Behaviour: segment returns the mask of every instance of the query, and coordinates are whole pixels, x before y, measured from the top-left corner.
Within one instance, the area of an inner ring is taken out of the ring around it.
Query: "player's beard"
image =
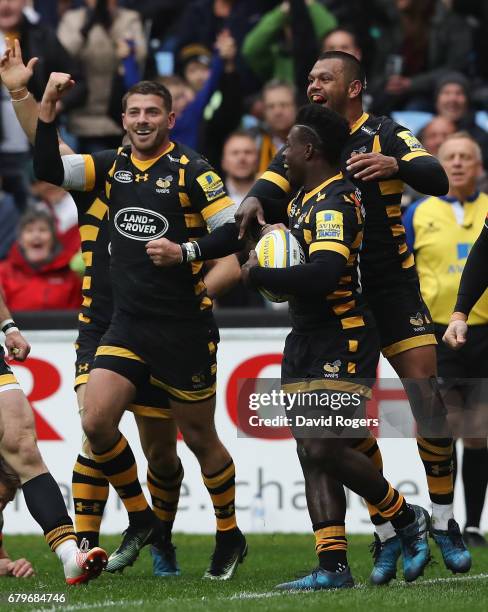
[[[132,145],[135,150],[145,154],[146,155],[150,155],[153,153],[157,153],[160,148],[165,141],[169,133],[164,129],[161,128],[150,133],[147,138],[141,138],[134,130],[129,133],[129,137]]]

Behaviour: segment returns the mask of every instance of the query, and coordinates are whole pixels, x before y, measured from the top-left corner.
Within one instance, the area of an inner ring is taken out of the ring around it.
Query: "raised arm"
[[[69,74],[63,73],[51,73],[40,105],[34,150],[34,170],[37,178],[61,186],[67,190],[90,191],[102,187],[106,174],[116,157],[116,150],[103,151],[92,155],[86,155],[74,154],[61,156],[55,122],[57,105],[64,94],[74,86],[74,82]]]
[[[34,68],[39,58],[32,58],[26,66],[22,59],[20,44],[18,39],[6,38],[6,49],[0,60],[0,76],[4,85],[8,89],[15,112],[20,124],[31,144],[34,144],[38,113],[38,104],[28,89],[27,85],[33,74]]]
[[[13,107],[20,125],[25,133],[31,145],[34,145],[39,114],[39,105],[27,88],[27,85],[32,75],[33,68],[37,62],[37,58],[32,58],[27,65],[24,64],[21,53],[20,45],[18,39],[7,39],[7,47],[5,52],[0,61],[0,77],[10,93]],[[69,146],[60,139],[58,134],[59,147],[61,155],[67,155],[75,153]]]

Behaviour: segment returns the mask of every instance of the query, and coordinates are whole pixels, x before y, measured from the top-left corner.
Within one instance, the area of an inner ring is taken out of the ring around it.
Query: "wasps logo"
[[[166,189],[167,188],[171,185],[173,178],[170,174],[168,176],[163,179],[164,178],[160,178],[155,182],[158,187]]]
[[[169,175],[164,178],[158,178],[156,182],[156,188],[157,186],[156,192],[162,194],[166,194],[170,193],[169,189],[171,185],[173,180],[173,175]]]
[[[414,326],[422,326],[424,325],[424,321],[423,317],[421,313],[417,312],[415,315],[410,318],[410,323]]]
[[[325,363],[323,367],[324,371],[330,374],[337,374],[340,369],[341,363],[340,359],[330,363],[329,362]]]

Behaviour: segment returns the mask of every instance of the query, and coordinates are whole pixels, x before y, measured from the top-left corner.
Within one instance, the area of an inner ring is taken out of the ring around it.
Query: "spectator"
[[[45,310],[78,309],[81,303],[81,283],[79,277],[69,268],[70,253],[63,251],[58,241],[53,217],[43,210],[31,210],[22,217],[19,224],[18,240],[13,246],[7,259],[0,264],[0,285],[5,297],[6,302],[11,310]]]
[[[177,121],[187,106],[195,99],[195,93],[188,83],[181,77],[174,75],[175,76],[159,77],[157,80],[167,87],[171,94],[173,110],[175,113]]]
[[[440,147],[448,136],[456,132],[456,127],[453,122],[443,117],[436,116],[418,133],[418,137],[426,150],[432,155],[437,156]],[[403,193],[401,202],[402,208],[406,208],[412,203],[424,197],[424,195],[416,191],[408,185],[406,185]]]
[[[200,43],[208,49],[212,49],[219,33],[223,30],[228,30],[235,41],[237,50],[241,49],[244,38],[247,33],[259,20],[261,16],[274,1],[258,0],[191,0],[187,5],[178,25],[178,51],[190,44]],[[237,68],[242,80],[242,89],[245,94],[251,93],[259,89],[259,84],[253,74],[239,54],[236,59]]]
[[[455,305],[462,272],[470,249],[483,228],[488,208],[488,195],[477,191],[477,181],[482,169],[480,147],[466,132],[459,132],[448,137],[439,150],[439,159],[448,175],[450,187],[447,196],[426,198],[408,208],[404,219],[408,245],[414,254],[420,281],[422,295],[428,307],[434,324],[437,341],[437,360],[441,386],[449,412],[449,420],[455,437],[463,439],[464,447],[462,473],[466,508],[466,524],[463,536],[467,545],[488,545],[479,528],[488,482],[488,455],[486,431],[486,380],[488,373],[486,350],[488,339],[488,292],[484,293],[474,307],[468,319],[469,335],[467,344],[457,351],[450,350],[442,341]]]
[[[10,503],[15,497],[17,490],[21,487],[21,483],[17,475],[6,461],[0,455],[0,576],[5,576],[21,578],[26,578],[35,575],[31,563],[24,559],[20,559],[13,561],[10,559],[6,550],[3,545],[3,528],[4,524],[3,515],[3,511],[8,503]]]
[[[210,75],[210,68],[212,55],[209,49],[199,44],[189,45],[181,50],[180,55],[180,61],[184,78],[187,83],[196,93],[201,90],[207,81]]]
[[[215,46],[216,50],[212,59],[209,75],[203,86],[196,94],[172,77],[161,78],[162,82],[170,84],[178,97],[177,112],[177,121],[172,133],[173,139],[194,149],[204,150],[213,162],[214,158],[213,151],[218,150],[219,158],[225,136],[236,127],[240,118],[240,96],[239,79],[235,69],[236,44],[229,31],[224,30],[219,33]],[[220,89],[220,112],[209,121],[204,121],[204,111],[214,95]],[[198,54],[193,57],[189,51],[186,56],[186,62],[193,62],[200,57],[201,49],[194,46],[193,50]],[[199,78],[194,74],[194,86],[199,87]]]
[[[146,44],[141,21],[137,12],[117,7],[117,0],[85,0],[85,7],[65,12],[58,29],[58,36],[65,47],[72,55],[80,58],[87,78],[88,98],[84,106],[69,114],[69,129],[79,140],[79,148],[89,153],[97,150],[115,148],[119,146],[123,132],[120,122],[120,103],[123,93],[136,82],[140,80],[146,55]]]
[[[80,236],[78,225],[78,214],[75,202],[70,194],[66,191],[58,186],[42,181],[35,181],[31,186],[31,191],[37,199],[39,203],[36,207],[41,209],[43,205],[49,213],[54,218],[56,227],[56,233],[63,249],[65,251],[73,257],[77,254],[81,247]]]
[[[294,123],[297,109],[295,98],[295,90],[293,86],[285,82],[277,80],[272,80],[264,86],[263,93],[265,130],[258,139],[259,153],[259,165],[258,170],[259,174],[264,172],[279,149],[283,146],[289,131]]]
[[[1,176],[0,179],[0,260],[5,259],[16,237],[16,231],[19,215],[13,197],[9,194],[5,193],[1,188]]]
[[[435,102],[437,114],[453,122],[458,130],[466,131],[477,141],[482,151],[484,168],[488,170],[488,133],[476,124],[475,119],[475,113],[471,107],[470,100],[470,90],[469,81],[461,73],[451,73],[441,78],[438,83]]]
[[[421,130],[418,135],[419,140],[423,144],[425,149],[432,155],[437,157],[439,148],[441,146],[448,136],[456,132],[456,126],[452,120],[442,116],[436,116],[425,126]]]
[[[256,180],[258,165],[258,151],[256,143],[252,135],[244,131],[236,131],[228,137],[224,145],[221,166],[224,173],[226,191],[234,202],[239,205],[245,197]]]
[[[379,29],[375,60],[372,68],[369,88],[374,101],[373,110],[378,114],[388,114],[393,110],[431,110],[432,101],[431,97],[437,81],[445,73],[455,70],[463,71],[467,68],[472,48],[472,38],[470,28],[463,18],[449,10],[443,0],[395,0],[391,7],[390,23]]]
[[[338,27],[327,33],[322,42],[322,52],[331,51],[342,51],[352,55],[361,61],[362,57],[362,52],[356,36],[353,31],[345,28]]]
[[[243,44],[242,53],[248,64],[257,76],[264,82],[274,78],[293,84],[296,83],[294,67],[294,57],[292,39],[292,30],[290,21],[290,1],[286,0],[262,17],[260,21],[247,35]],[[313,34],[317,42],[321,41],[328,31],[336,27],[337,23],[334,17],[325,7],[315,0],[305,0],[309,16],[313,26]],[[307,42],[302,39],[300,44]]]
[[[26,0],[0,0],[0,57],[6,51],[6,38],[19,38],[25,65],[33,58],[39,58],[36,68],[28,84],[28,90],[40,101],[51,71],[68,72],[77,81],[77,85],[67,95],[60,106],[60,110],[69,110],[83,104],[86,92],[77,64],[64,49],[53,31],[44,25],[32,20],[32,10],[29,19],[23,11],[26,7]],[[21,212],[27,205],[28,191],[27,168],[29,158],[29,143],[18,122],[11,103],[11,96],[3,84],[0,88],[0,173],[3,178],[3,188],[14,196],[16,205]]]

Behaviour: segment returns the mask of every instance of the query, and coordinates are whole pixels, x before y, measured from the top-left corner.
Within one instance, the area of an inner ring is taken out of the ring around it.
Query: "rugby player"
[[[177,426],[199,461],[205,483],[213,500],[217,521],[216,547],[206,577],[212,579],[229,579],[247,552],[245,538],[237,527],[235,516],[235,471],[232,459],[218,437],[214,425],[216,360],[218,334],[211,311],[212,304],[202,280],[201,265],[186,266],[177,272],[157,272],[150,258],[152,238],[165,234],[184,238],[197,237],[233,218],[235,206],[226,194],[221,180],[205,160],[186,147],[170,142],[169,131],[174,124],[170,93],[161,85],[144,81],[130,90],[123,100],[123,120],[132,146],[89,156],[71,155],[60,158],[54,124],[55,105],[61,93],[71,85],[69,75],[58,75],[66,80],[44,100],[52,105],[49,112],[41,105],[34,159],[37,175],[69,189],[91,191],[104,187],[110,211],[111,278],[115,307],[110,326],[99,347],[87,385],[82,423],[95,459],[108,480],[121,486],[120,479],[131,473],[131,481],[124,484],[128,496],[122,499],[133,521],[122,542],[126,550],[137,552],[144,543],[141,533],[146,534],[155,525],[152,513],[141,493],[133,455],[127,442],[117,427],[125,407],[132,401],[137,384],[149,376],[169,395],[169,404]],[[128,555],[123,563],[131,562]]]
[[[340,391],[362,397],[363,407],[375,379],[379,352],[377,332],[359,291],[358,254],[362,239],[362,217],[359,191],[345,178],[338,166],[342,150],[349,137],[348,122],[335,112],[318,106],[302,107],[290,133],[284,150],[288,178],[295,187],[303,185],[288,206],[290,232],[300,241],[306,257],[306,263],[282,269],[260,268],[254,251],[244,269],[253,284],[280,295],[289,295],[292,330],[286,340],[281,371],[282,387],[286,392],[328,394]],[[392,523],[403,548],[405,577],[409,582],[420,576],[429,559],[427,538],[428,514],[423,508],[409,506],[401,494],[394,490],[368,458],[356,449],[358,439],[347,438],[347,430],[331,426],[331,436],[324,435],[320,428],[307,432],[292,426],[307,487],[307,501],[311,502],[316,495],[313,487],[326,474],[335,481],[335,494],[324,509],[308,503],[315,536],[319,567],[306,577],[278,586],[284,590],[352,587],[353,581],[347,561],[347,543],[345,535],[345,485],[366,499],[381,515]],[[338,412],[328,411],[333,417],[359,414],[345,402]],[[328,410],[314,407],[309,413],[317,415]],[[368,436],[367,429],[363,427],[362,436]]]
[[[160,576],[178,575],[179,571],[171,541],[171,531],[176,512],[184,470],[176,453],[176,431],[164,390],[146,382],[141,385],[136,398],[128,408],[134,413],[139,430],[142,447],[148,461],[147,481],[154,511],[162,523],[163,537],[151,547],[154,574]],[[83,257],[86,264],[82,311],[79,316],[79,334],[76,344],[77,353],[75,385],[80,411],[83,406],[84,390],[98,344],[109,324],[113,306],[109,277],[109,252],[107,218],[103,192],[97,197],[77,191],[72,193],[78,208]],[[73,492],[76,528],[79,542],[86,538],[91,546],[98,545],[100,524],[108,494],[108,482],[91,457],[84,438],[83,449],[77,459],[73,473]],[[14,105],[18,118],[30,141],[34,142],[39,106],[28,93],[27,86],[35,62],[24,66],[18,41],[8,41],[6,53],[0,61],[0,75],[8,88],[15,91]],[[209,296],[214,297],[223,292],[239,280],[240,270],[236,256],[230,256],[214,261],[204,280]],[[61,154],[70,154],[74,152],[64,143],[60,143]],[[108,568],[117,566],[112,558]]]
[[[289,138],[287,157],[291,157],[296,182],[306,184],[289,206],[290,223],[308,254],[308,264],[271,272],[257,267],[255,255],[243,269],[257,285],[265,285],[272,293],[293,294],[292,307],[294,330],[287,340],[282,369],[282,380],[287,390],[308,395],[318,390],[324,395],[327,389],[351,390],[359,396],[368,396],[375,374],[379,351],[370,316],[364,308],[358,290],[357,255],[362,237],[362,215],[356,202],[361,192],[352,193],[353,186],[345,180],[337,166],[341,149],[348,137],[347,122],[335,112],[309,107],[300,112],[300,121]],[[286,590],[344,588],[354,584],[347,563],[344,525],[345,499],[341,482],[373,501],[372,507],[379,516],[393,522],[404,552],[404,574],[407,580],[414,580],[422,573],[429,556],[426,533],[429,517],[422,508],[410,508],[401,496],[390,487],[373,463],[364,456],[364,449],[377,449],[376,441],[367,430],[361,432],[365,438],[353,441],[346,436],[317,441],[317,429],[308,432],[308,439],[296,426],[294,430],[305,477],[307,503],[314,527],[320,567],[303,579],[279,586]],[[240,250],[236,225],[231,225],[193,242],[179,245],[163,237],[154,242],[153,259],[158,266],[173,266],[183,263],[190,257],[194,260],[224,254],[230,249]],[[328,479],[329,487],[324,492],[316,483]],[[338,380],[340,373],[357,381]]]
[[[59,558],[63,566],[66,582],[70,584],[79,584],[97,577],[107,564],[107,556],[104,550],[98,547],[87,550],[78,549],[77,540],[72,521],[68,514],[64,500],[57,484],[44,463],[37,447],[34,414],[10,367],[6,364],[3,346],[0,350],[0,455],[18,476],[28,510],[33,518],[42,528],[46,541],[51,549]],[[0,292],[0,328],[5,335],[5,344],[10,358],[19,361],[25,361],[30,351],[30,347],[13,321]]]
[[[360,62],[350,54],[338,51],[322,53],[310,72],[308,94],[310,102],[335,110],[349,121],[350,135],[342,154],[341,169],[362,192],[366,219],[360,262],[361,284],[379,330],[382,351],[402,380],[418,425],[418,450],[425,469],[432,506],[432,535],[441,550],[445,565],[454,572],[465,571],[470,565],[470,559],[453,516],[453,485],[452,436],[447,423],[445,407],[438,389],[436,363],[435,338],[429,313],[421,297],[414,259],[405,242],[405,231],[401,220],[400,203],[404,182],[423,194],[442,195],[448,191],[448,181],[443,169],[410,132],[387,117],[373,117],[363,111],[362,95],[365,85],[365,76]],[[263,227],[265,212],[269,221],[283,220],[284,205],[276,206],[291,190],[286,174],[284,156],[281,150],[255,185],[235,215],[242,237],[254,218]],[[400,543],[391,525],[370,508],[371,519],[376,528],[374,554],[375,564],[371,577],[374,584],[385,584],[396,575],[397,560],[400,554]],[[359,447],[382,469],[381,454],[372,441]],[[328,480],[322,479],[319,486],[325,490]]]
[[[449,410],[449,419],[455,436],[463,439],[462,474],[466,512],[466,521],[462,537],[469,548],[474,545],[488,545],[479,529],[488,481],[488,467],[486,393],[488,334],[488,295],[483,295],[469,316],[470,341],[461,351],[455,352],[441,342],[454,306],[463,268],[471,245],[475,242],[484,223],[488,210],[488,195],[477,190],[477,183],[482,171],[482,153],[480,147],[466,131],[450,134],[439,147],[438,158],[448,174],[450,186],[447,196],[423,198],[408,208],[404,216],[408,245],[414,254],[419,275],[422,295],[430,310],[438,343],[437,356],[441,387]]]
[[[3,511],[8,503],[14,500],[17,491],[21,486],[19,478],[0,455],[0,576],[12,576],[20,578],[27,578],[35,574],[30,562],[23,558],[12,561],[9,556],[3,544],[3,528],[4,524]]]

